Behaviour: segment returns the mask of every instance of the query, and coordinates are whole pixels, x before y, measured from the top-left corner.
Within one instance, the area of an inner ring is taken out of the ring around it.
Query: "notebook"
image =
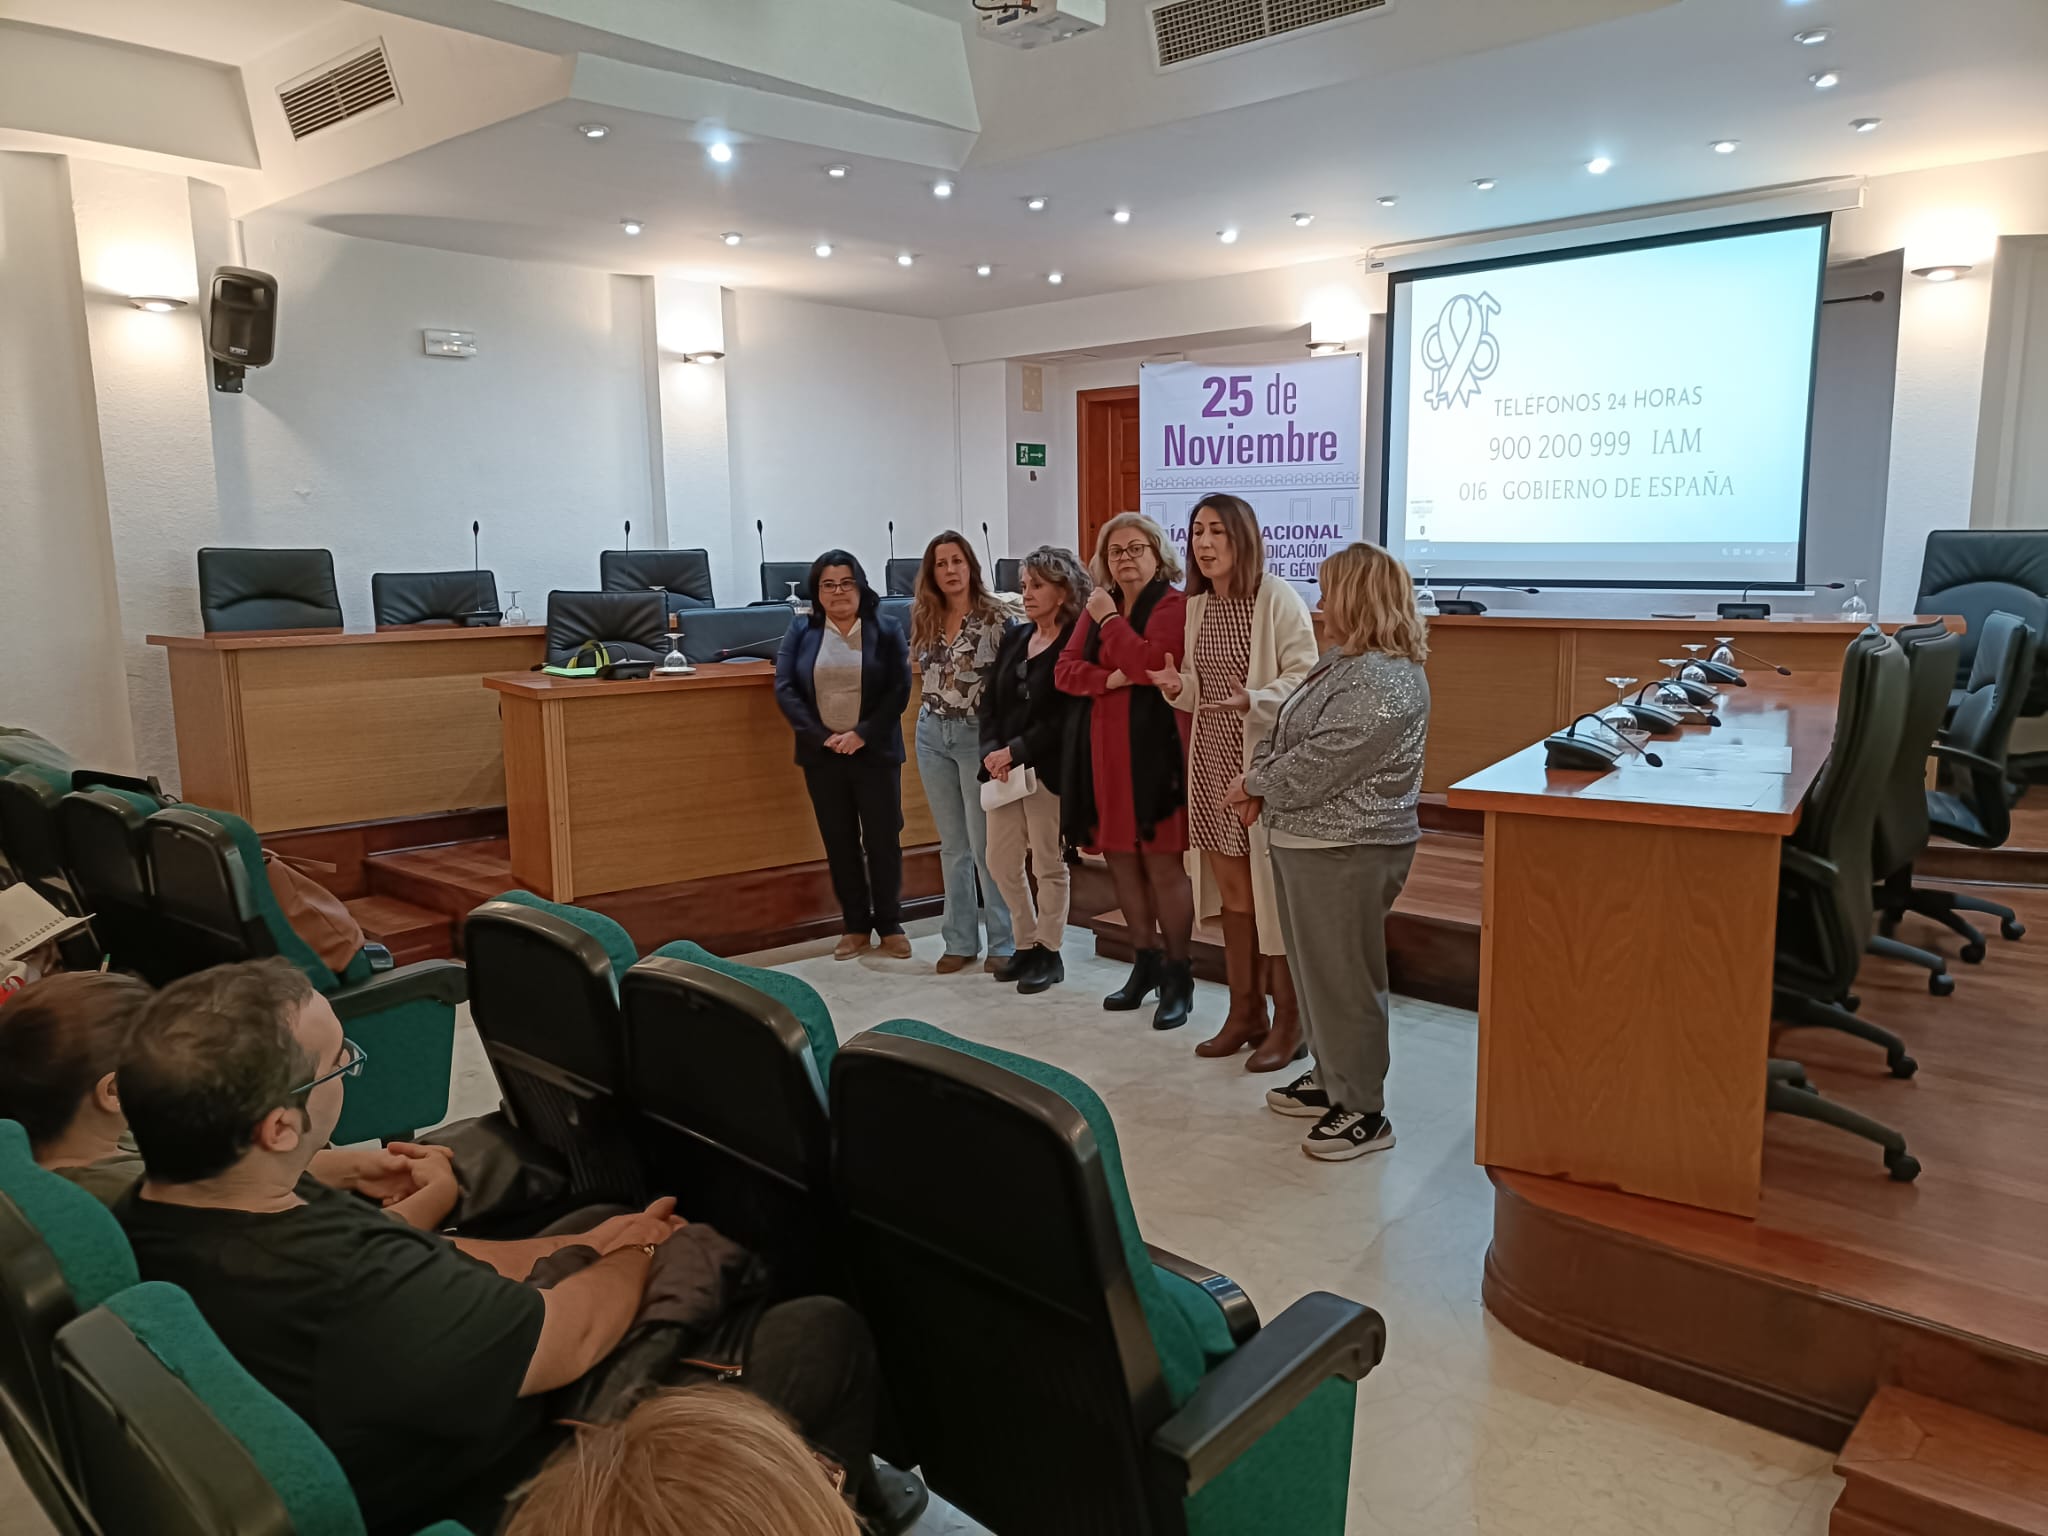
[[[28,954],[41,945],[83,927],[90,918],[69,916],[61,912],[25,882],[0,889],[0,959],[13,960]]]

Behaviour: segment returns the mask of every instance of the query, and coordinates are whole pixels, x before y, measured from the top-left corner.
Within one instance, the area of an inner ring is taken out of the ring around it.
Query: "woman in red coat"
[[[1136,956],[1129,980],[1103,1000],[1107,1010],[1136,1010],[1155,987],[1160,995],[1153,1027],[1168,1030],[1188,1021],[1194,994],[1189,949],[1193,920],[1193,895],[1183,860],[1188,844],[1186,806],[1187,716],[1173,708],[1149,680],[1154,673],[1177,672],[1185,645],[1185,598],[1172,584],[1182,572],[1160,526],[1136,512],[1112,518],[1101,531],[1091,568],[1096,585],[1055,671],[1059,689],[1091,700],[1084,733],[1077,734],[1062,797],[1063,833],[1070,844],[1099,849],[1108,863]],[[1084,794],[1071,787],[1082,776],[1092,785]]]

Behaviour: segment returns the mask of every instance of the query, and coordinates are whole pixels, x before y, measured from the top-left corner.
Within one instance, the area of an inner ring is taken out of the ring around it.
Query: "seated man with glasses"
[[[346,1039],[331,1007],[289,962],[273,959],[215,968],[170,984],[150,1001],[117,1072],[119,1094],[148,1172],[115,1210],[134,1248],[142,1277],[183,1286],[234,1356],[318,1431],[348,1472],[372,1531],[474,1507],[487,1512],[475,1528],[489,1529],[497,1500],[547,1452],[545,1393],[575,1380],[618,1344],[638,1309],[654,1246],[679,1225],[668,1201],[571,1237],[502,1243],[457,1242],[398,1223],[358,1197],[317,1183],[306,1170],[340,1118],[346,1077],[361,1073],[365,1054]],[[572,1242],[596,1248],[603,1257],[546,1291],[517,1283],[539,1256]]]

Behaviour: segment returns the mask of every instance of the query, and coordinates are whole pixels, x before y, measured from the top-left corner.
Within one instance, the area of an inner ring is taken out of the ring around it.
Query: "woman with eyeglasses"
[[[1182,570],[1160,527],[1139,513],[1123,513],[1105,524],[1089,571],[1095,584],[1055,671],[1057,687],[1090,700],[1084,729],[1075,729],[1075,768],[1065,775],[1061,800],[1063,831],[1071,844],[1100,850],[1108,864],[1135,954],[1127,982],[1103,999],[1109,1011],[1135,1010],[1156,989],[1155,1030],[1179,1027],[1190,1017],[1194,990],[1189,951],[1193,922],[1193,896],[1183,860],[1188,846],[1186,791],[1187,720],[1149,679],[1166,669],[1178,670],[1185,647],[1185,598],[1174,585]]]
[[[794,730],[796,761],[804,772],[845,928],[833,954],[836,961],[849,959],[869,949],[871,935],[879,936],[882,955],[909,959],[912,950],[900,917],[902,815],[900,782],[904,751],[901,717],[909,701],[911,683],[906,636],[879,614],[879,599],[855,555],[833,548],[813,561],[807,585],[814,598],[811,614],[794,620],[777,655],[775,688],[778,704]]]

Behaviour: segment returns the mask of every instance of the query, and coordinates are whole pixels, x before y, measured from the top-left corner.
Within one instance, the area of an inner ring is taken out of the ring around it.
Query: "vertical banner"
[[[1354,354],[1269,364],[1151,363],[1140,368],[1140,492],[1143,512],[1163,526],[1184,558],[1189,511],[1206,494],[1223,491],[1243,497],[1257,512],[1264,532],[1269,572],[1298,586],[1313,604],[1318,566],[1327,555],[1360,536],[1363,358]]]

